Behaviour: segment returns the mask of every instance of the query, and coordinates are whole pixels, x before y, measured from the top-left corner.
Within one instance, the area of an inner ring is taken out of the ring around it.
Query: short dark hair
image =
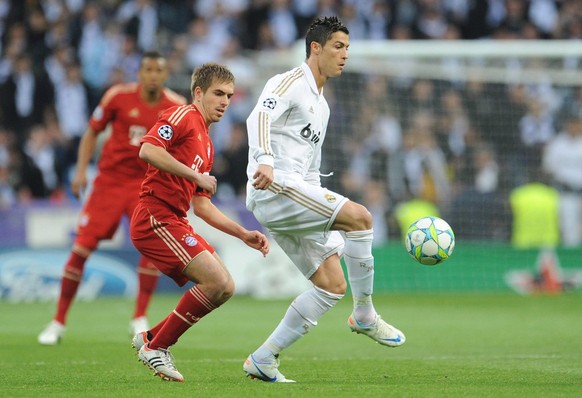
[[[336,16],[318,18],[313,21],[307,30],[306,39],[306,58],[309,58],[311,51],[311,43],[315,41],[316,42],[323,46],[329,40],[333,33],[340,31],[349,35],[349,31]]]
[[[214,81],[222,83],[234,83],[235,79],[231,71],[226,67],[222,65],[214,63],[206,63],[194,70],[191,80],[191,92],[193,96],[196,87],[200,87],[204,93],[211,86]]]
[[[151,50],[143,53],[141,59],[140,66],[144,66],[143,65],[144,60],[149,59],[153,59],[155,60],[160,59],[164,59],[165,61],[165,57],[159,52],[155,50]]]

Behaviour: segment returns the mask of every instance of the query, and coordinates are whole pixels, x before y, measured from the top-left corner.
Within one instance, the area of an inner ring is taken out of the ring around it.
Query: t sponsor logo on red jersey
[[[202,167],[204,163],[204,161],[201,157],[201,156],[197,154],[191,166],[191,167],[194,171],[199,172]]]

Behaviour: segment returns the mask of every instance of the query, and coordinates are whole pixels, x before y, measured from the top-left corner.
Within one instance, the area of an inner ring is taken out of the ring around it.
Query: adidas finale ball
[[[406,234],[405,241],[405,246],[410,256],[423,265],[435,265],[440,263],[450,257],[453,252],[455,244],[455,237],[453,231],[448,223],[440,218],[436,217],[424,217],[411,224]]]

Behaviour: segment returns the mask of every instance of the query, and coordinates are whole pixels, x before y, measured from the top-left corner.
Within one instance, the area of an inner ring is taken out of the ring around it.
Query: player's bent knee
[[[202,281],[198,284],[205,286],[204,290],[208,296],[211,301],[219,305],[231,298],[234,293],[234,283],[230,277],[221,275],[221,276],[214,277],[206,281]]]
[[[372,224],[373,220],[372,216],[368,209],[362,205],[357,204],[354,216],[354,220],[357,225],[355,230],[367,230],[372,228]]]
[[[230,281],[228,278],[224,277],[219,277],[221,278],[217,278],[213,281],[213,285],[214,285],[216,290],[223,292],[229,291],[228,290],[230,286]]]
[[[223,292],[221,298],[223,303],[224,302],[225,302],[231,298],[234,294],[235,290],[235,286],[234,281],[230,279]]]
[[[342,230],[349,231],[354,231],[367,230],[372,228],[373,219],[371,214],[365,206],[352,201],[348,201],[341,210],[336,220],[335,226],[339,226]]]
[[[220,305],[231,299],[234,294],[234,290],[230,291],[225,291],[221,297],[220,298],[217,304]]]

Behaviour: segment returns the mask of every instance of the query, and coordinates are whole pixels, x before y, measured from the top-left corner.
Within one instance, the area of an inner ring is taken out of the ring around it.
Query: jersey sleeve
[[[115,86],[106,91],[106,92],[101,99],[99,104],[94,110],[89,121],[89,126],[96,132],[100,132],[104,130],[107,125],[115,116],[118,106],[118,87]]]
[[[175,114],[183,107],[171,107],[162,113],[154,125],[140,141],[140,143],[145,143],[145,142],[167,149],[177,138],[179,131],[176,127],[176,125],[171,121],[175,119]]]
[[[205,191],[201,188],[197,186],[196,185],[196,189],[194,193],[194,196],[202,196],[206,197],[210,199],[212,198],[212,195],[206,191]]]
[[[280,85],[280,79],[273,78],[268,82],[258,100],[253,110],[247,119],[247,126],[250,155],[260,164],[266,164],[274,167],[274,156],[271,144],[271,124],[278,120],[287,110],[291,108],[293,103],[291,93],[287,92],[283,95],[277,94],[277,89]]]

